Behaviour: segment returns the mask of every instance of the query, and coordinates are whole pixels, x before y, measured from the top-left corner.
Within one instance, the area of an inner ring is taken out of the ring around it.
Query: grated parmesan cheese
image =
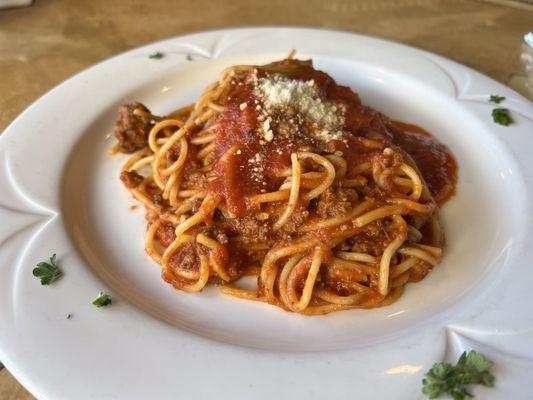
[[[302,116],[316,128],[309,133],[317,139],[327,141],[344,137],[346,133],[342,131],[345,120],[343,107],[323,98],[317,86],[313,80],[304,81],[291,79],[279,74],[275,74],[258,80],[254,92],[256,96],[262,100],[266,115],[271,115],[276,112],[286,113],[290,108]],[[271,141],[274,134],[270,128],[271,120],[269,116],[262,125],[264,140]],[[294,124],[292,117],[288,122]]]
[[[250,165],[250,176],[252,180],[258,183],[263,182],[264,176],[264,155],[260,153],[255,153],[252,157],[247,160]]]
[[[274,137],[273,132],[272,130],[268,130],[265,134],[264,139],[268,142],[272,141]]]

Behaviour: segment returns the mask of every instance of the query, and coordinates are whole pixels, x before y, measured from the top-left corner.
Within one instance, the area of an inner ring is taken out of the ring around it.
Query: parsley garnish
[[[497,95],[490,95],[489,102],[491,102],[497,104],[501,103],[502,101],[506,99],[506,97]]]
[[[509,114],[509,110],[505,108],[497,108],[492,110],[492,115],[494,122],[504,126],[509,126],[512,122],[513,124],[513,120]]]
[[[66,319],[71,319],[72,318],[72,314],[68,313],[70,314],[67,314]]]
[[[150,60],[151,59],[160,59],[164,57],[164,54],[161,52],[156,52],[149,55]]]
[[[189,54],[186,55],[186,60],[189,61],[193,61],[193,59],[191,55]]]
[[[423,386],[422,392],[428,395],[430,399],[434,399],[438,397],[442,394],[450,394],[454,400],[469,400],[474,397],[464,388],[464,385],[471,384],[481,384],[488,387],[494,387],[494,377],[489,371],[493,363],[482,355],[471,350],[468,354],[464,352],[459,359],[455,367],[447,363],[437,363],[427,372],[422,382]]]
[[[32,270],[34,276],[40,278],[41,284],[44,285],[48,285],[54,282],[60,278],[63,274],[59,268],[56,263],[56,254],[53,254],[50,259],[50,263],[45,262],[41,262],[37,264],[36,268]]]
[[[112,304],[112,299],[106,294],[102,292],[101,291],[99,295],[92,303],[92,304],[99,308],[102,307],[107,306]]]

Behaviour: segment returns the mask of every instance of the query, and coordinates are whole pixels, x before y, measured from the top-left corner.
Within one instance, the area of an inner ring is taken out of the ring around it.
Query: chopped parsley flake
[[[45,262],[41,262],[37,264],[36,268],[32,270],[34,276],[40,278],[41,284],[44,285],[48,285],[54,282],[60,278],[63,274],[59,268],[56,263],[56,254],[53,254],[50,259],[50,263]]]
[[[164,57],[164,54],[161,52],[156,52],[149,55],[150,60],[151,59],[160,59]]]
[[[112,299],[106,294],[102,292],[101,291],[99,295],[92,303],[92,304],[99,308],[102,307],[104,307],[112,304]]]
[[[504,126],[508,126],[514,122],[509,113],[509,110],[505,108],[495,108],[497,109],[493,109],[492,114],[493,120],[494,122]]]
[[[489,102],[497,104],[500,104],[504,99],[505,101],[506,97],[497,95],[490,95]]]

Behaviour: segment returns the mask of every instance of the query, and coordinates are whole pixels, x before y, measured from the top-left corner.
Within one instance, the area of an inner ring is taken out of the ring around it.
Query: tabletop
[[[0,131],[37,98],[65,79],[99,61],[125,50],[158,40],[192,32],[230,27],[268,25],[315,27],[349,31],[388,39],[414,46],[439,54],[471,67],[507,85],[532,99],[525,86],[526,76],[520,61],[522,38],[527,31],[533,29],[533,0],[330,0],[271,0],[267,1],[237,0],[230,2],[210,0],[180,1],[156,0],[125,0],[117,1],[95,0],[84,2],[73,0],[37,1],[30,7],[0,10],[0,72]],[[0,363],[0,399],[11,400],[35,399],[10,374]]]

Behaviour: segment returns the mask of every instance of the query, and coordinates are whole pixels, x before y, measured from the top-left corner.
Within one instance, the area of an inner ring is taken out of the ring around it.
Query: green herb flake
[[[70,314],[67,314],[66,319],[71,319],[72,318],[72,314],[68,313]]]
[[[505,101],[506,97],[497,95],[490,95],[489,102],[497,104],[500,104],[504,99]]]
[[[497,108],[492,111],[492,115],[493,119],[494,122],[504,126],[508,126],[514,122],[509,113],[509,110],[505,108]]]
[[[99,295],[92,303],[92,304],[99,308],[102,307],[104,307],[112,304],[112,299],[106,294],[102,292],[101,291]]]
[[[189,61],[193,61],[193,59],[191,55],[189,54],[186,55],[186,60]]]
[[[427,372],[422,382],[423,384],[422,392],[427,395],[430,399],[434,399],[444,394],[448,394],[455,400],[469,400],[474,397],[464,388],[464,385],[473,384],[480,384],[487,387],[494,387],[494,377],[489,371],[493,363],[484,356],[471,350],[469,353],[464,352],[459,359],[455,367],[447,363],[437,363]]]
[[[56,254],[53,254],[50,259],[50,263],[45,262],[41,262],[37,264],[36,268],[34,268],[32,272],[34,276],[40,278],[41,284],[44,285],[48,285],[54,282],[60,278],[63,274],[57,265],[56,260]]]
[[[160,52],[156,52],[149,55],[150,60],[151,59],[160,59],[164,57],[164,53]]]

